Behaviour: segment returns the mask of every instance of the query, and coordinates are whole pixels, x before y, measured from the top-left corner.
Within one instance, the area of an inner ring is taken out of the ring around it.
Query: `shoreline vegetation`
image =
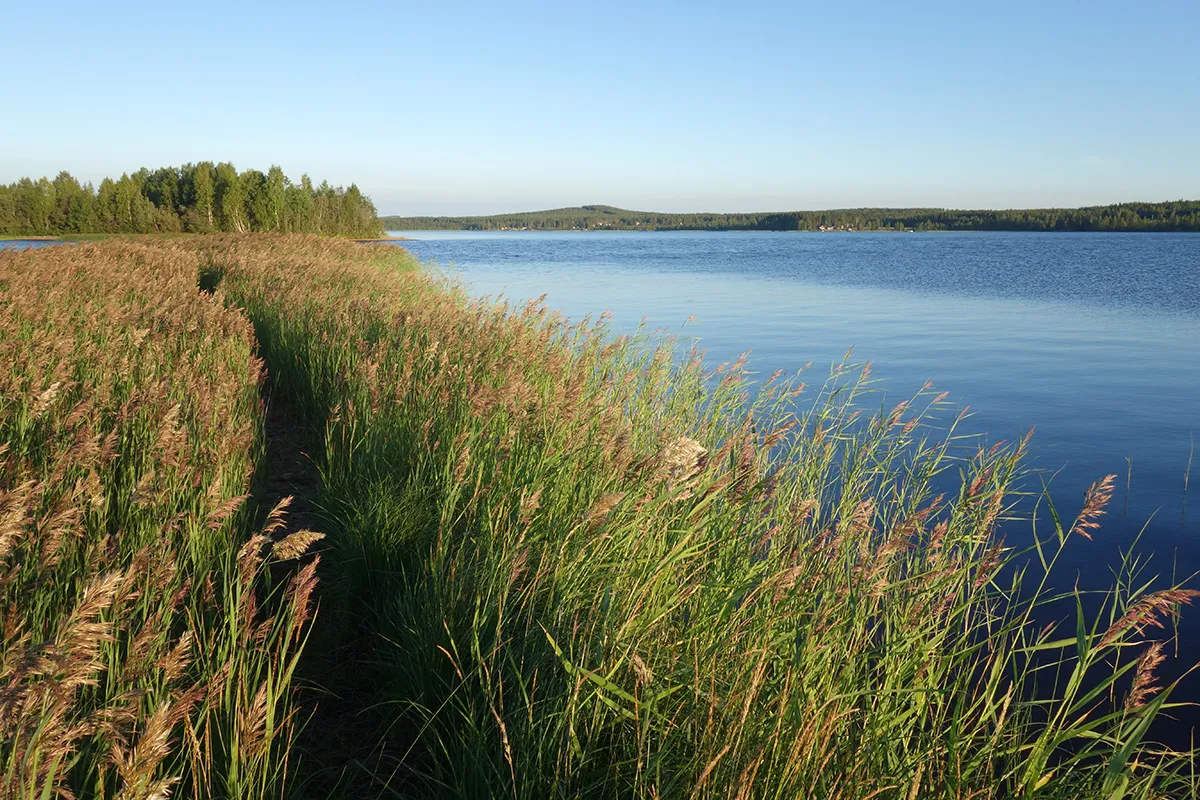
[[[1150,589],[1148,559],[1130,552],[1107,592],[1083,593],[1056,567],[1063,552],[1099,536],[1115,478],[1100,476],[1076,508],[1057,508],[1033,530],[1012,517],[1029,441],[965,448],[943,394],[927,385],[895,407],[880,407],[867,364],[772,375],[752,397],[745,361],[711,366],[700,353],[647,335],[613,338],[602,323],[569,324],[537,302],[515,307],[471,299],[398,248],[293,233],[119,239],[0,254],[0,610],[0,795],[103,797],[699,798],[1136,798],[1197,796],[1196,755],[1154,743],[1155,719],[1192,708],[1173,696],[1172,620],[1198,593],[1179,585]],[[304,528],[290,525],[276,470],[281,449],[309,454]],[[1033,544],[1018,550],[999,537],[1000,524]]]
[[[386,216],[379,218],[384,230],[433,230],[526,231],[608,230],[835,231],[1132,231],[1200,232],[1200,201],[1179,201],[1158,203],[1130,203],[1068,209],[984,210],[867,208],[755,213],[669,213],[633,211],[600,205],[487,216],[430,216],[420,217]]]
[[[36,236],[32,235],[0,235],[0,242],[11,241],[21,241],[67,243],[98,241],[119,238],[125,239],[179,237],[204,234],[184,232],[176,233],[93,233],[49,235]],[[383,235],[372,238],[356,238],[353,240],[361,244],[390,243],[412,240],[408,237],[387,235],[385,231]]]
[[[275,165],[265,173],[252,169],[239,172],[230,162],[204,162],[151,170],[144,168],[116,179],[105,177],[96,188],[90,183],[83,184],[63,170],[53,180],[25,178],[0,187],[0,237],[19,238],[78,236],[92,239],[104,234],[149,234],[243,232],[311,233],[352,238],[375,238],[381,231],[373,203],[353,184],[345,188],[322,183],[315,186],[306,174],[295,184]]]

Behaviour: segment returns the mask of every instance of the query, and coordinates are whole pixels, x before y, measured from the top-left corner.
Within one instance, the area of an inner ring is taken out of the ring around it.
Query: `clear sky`
[[[1200,0],[985,2],[647,2],[567,3],[520,2],[164,3],[40,3],[8,1],[0,23],[0,182],[69,170],[81,179],[197,160],[231,160],[241,169],[280,164],[289,175],[356,184],[373,197],[381,214],[487,213],[593,203],[667,211],[783,210],[859,206],[1017,207],[1200,198]]]

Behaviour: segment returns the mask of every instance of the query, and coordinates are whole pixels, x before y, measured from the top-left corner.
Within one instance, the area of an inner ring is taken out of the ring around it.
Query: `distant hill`
[[[386,230],[768,230],[772,231],[871,230],[1076,231],[1200,231],[1200,200],[1156,203],[1130,203],[1069,209],[969,210],[926,208],[899,209],[870,208],[748,213],[673,213],[633,211],[605,205],[594,205],[486,216],[460,217],[431,216],[419,217],[384,216],[379,219]]]

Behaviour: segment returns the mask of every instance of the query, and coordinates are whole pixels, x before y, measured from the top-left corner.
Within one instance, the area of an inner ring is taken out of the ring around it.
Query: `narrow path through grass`
[[[320,566],[314,600],[319,608],[324,604],[329,613],[317,614],[297,679],[300,731],[294,744],[295,776],[291,796],[319,798],[357,798],[380,797],[384,786],[367,765],[375,760],[364,746],[362,716],[372,698],[354,678],[360,653],[356,646],[342,643],[344,615],[332,613],[337,600],[328,597],[336,585],[331,562]],[[320,463],[324,447],[321,430],[275,383],[269,360],[262,390],[264,413],[264,449],[254,501],[262,520],[285,499],[289,500],[279,539],[304,529],[327,533],[332,522],[320,509],[321,480]],[[327,552],[332,545],[323,541],[313,552]]]
[[[269,371],[262,391],[265,413],[264,426],[265,450],[257,498],[260,512],[264,515],[286,498],[291,498],[280,536],[286,536],[292,532],[305,529],[323,532],[318,509],[320,486],[320,476],[314,453],[318,457],[322,446],[319,436],[309,429],[282,392],[275,392]]]

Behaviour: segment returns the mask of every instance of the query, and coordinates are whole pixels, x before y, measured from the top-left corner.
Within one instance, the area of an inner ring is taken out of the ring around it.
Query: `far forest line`
[[[380,221],[386,230],[747,230],[778,231],[1150,231],[1173,232],[1200,231],[1200,201],[1179,201],[1156,203],[1130,203],[1069,209],[959,210],[927,208],[903,209],[870,208],[756,213],[668,213],[632,211],[601,205],[487,216],[459,217],[416,217],[384,216]]]
[[[325,182],[315,186],[306,174],[295,184],[275,165],[265,173],[251,168],[239,173],[232,163],[201,162],[152,170],[144,168],[116,179],[105,177],[98,186],[80,182],[67,171],[60,172],[53,180],[24,178],[7,185],[0,184],[0,236],[46,236],[106,233],[246,232],[251,231],[300,232],[353,237],[371,237],[379,234],[380,226],[372,201],[353,184],[346,188],[331,186]]]

